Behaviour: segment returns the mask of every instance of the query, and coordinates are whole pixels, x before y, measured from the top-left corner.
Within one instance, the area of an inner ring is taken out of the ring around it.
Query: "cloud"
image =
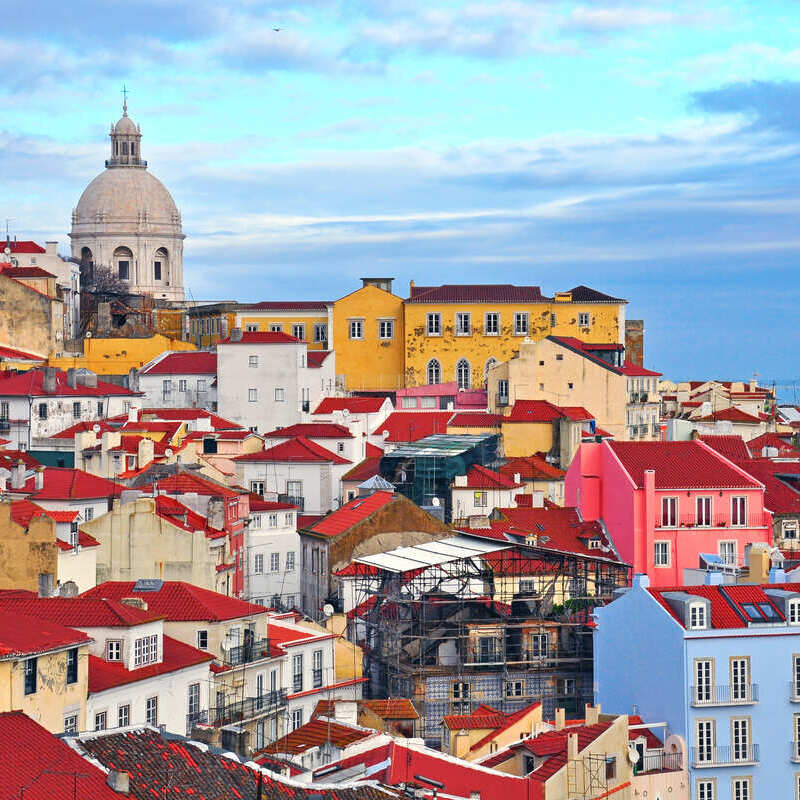
[[[800,81],[751,81],[734,83],[712,90],[696,92],[691,96],[694,106],[700,110],[712,113],[742,114],[749,118],[756,128],[796,132],[800,130],[800,117],[797,112],[800,102]]]
[[[611,7],[595,7],[579,6],[571,11],[567,20],[562,26],[562,30],[589,33],[607,33],[646,28],[659,28],[663,27],[707,25],[711,22],[712,16],[705,12],[689,12],[685,13],[668,10],[628,6]]]

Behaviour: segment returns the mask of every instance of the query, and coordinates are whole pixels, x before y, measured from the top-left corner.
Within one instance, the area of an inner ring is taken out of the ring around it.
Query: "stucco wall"
[[[58,578],[58,547],[56,543],[56,523],[51,518],[42,516],[32,518],[27,530],[10,519],[10,503],[4,502],[0,504],[0,589],[22,589],[38,592],[40,574],[48,574],[52,576],[53,588]]]
[[[47,356],[54,351],[60,349],[63,338],[63,303],[46,296],[4,275],[0,275],[0,340],[3,344],[39,355]]]

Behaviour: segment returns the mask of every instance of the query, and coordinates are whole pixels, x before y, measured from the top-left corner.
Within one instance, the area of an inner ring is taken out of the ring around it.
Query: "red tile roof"
[[[0,614],[0,659],[10,657],[25,656],[57,650],[65,647],[76,646],[87,643],[91,638],[86,634],[57,623],[15,613],[11,614]]]
[[[122,662],[110,662],[93,655],[89,656],[88,688],[90,693],[95,693],[177,671],[213,660],[214,656],[206,651],[202,651],[168,636],[163,635],[163,644],[162,661],[130,670],[126,668]]]
[[[233,461],[244,462],[300,462],[319,463],[330,462],[336,464],[350,464],[350,461],[327,449],[313,441],[304,437],[296,437],[264,450],[235,457]]]
[[[580,753],[588,747],[611,726],[612,722],[603,722],[588,726],[569,726],[560,731],[554,731],[542,734],[537,737],[523,740],[522,747],[535,755],[547,758],[539,767],[529,774],[529,778],[538,782],[544,782],[554,775],[567,764],[568,735],[576,734],[578,738],[578,752]]]
[[[290,511],[297,510],[297,506],[287,503],[264,500],[260,495],[249,493],[249,507],[251,512],[283,510]]]
[[[78,546],[82,548],[100,546],[100,542],[93,537],[81,530],[78,531]],[[57,546],[63,551],[70,551],[75,548],[67,542],[61,539],[57,539],[56,542]]]
[[[186,374],[217,374],[217,356],[216,352],[194,351],[186,351],[184,352],[172,352],[159,360],[154,364],[142,368],[141,373],[147,375]]]
[[[655,489],[727,488],[759,488],[759,484],[711,448],[698,441],[642,442],[625,442],[611,441],[601,445],[610,447],[638,488],[644,488],[644,470],[655,469]]]
[[[453,414],[448,423],[448,427],[475,427],[486,428],[499,427],[502,419],[501,415],[482,412],[461,412]]]
[[[490,730],[498,728],[506,721],[506,714],[487,705],[478,706],[470,715],[444,715],[441,723],[451,730]]]
[[[352,414],[362,414],[375,413],[380,411],[387,398],[384,397],[329,397],[323,399],[313,413],[330,415],[335,411],[347,410]]]
[[[767,432],[748,441],[747,448],[753,457],[760,457],[764,447],[777,448],[779,457],[800,457],[800,450],[795,449],[789,442],[777,433]]]
[[[178,495],[189,493],[194,493],[205,496],[220,496],[228,498],[235,498],[248,493],[242,489],[238,490],[225,486],[193,472],[179,472],[169,476],[160,478],[155,481],[155,485],[159,492]],[[153,483],[137,487],[141,492],[153,492]]]
[[[109,788],[106,782],[107,773],[82,757],[65,742],[58,738],[21,711],[0,712],[0,783],[4,798],[17,798],[22,796],[26,800],[53,800],[57,798],[71,798],[76,788],[78,800],[120,800],[121,795]]]
[[[332,351],[327,351],[309,350],[307,353],[307,367],[316,369],[321,368],[326,359],[331,355]]]
[[[526,304],[543,302],[548,299],[542,295],[540,287],[536,286],[519,286],[507,284],[479,284],[469,285],[412,286],[410,297],[404,302],[409,303],[436,304],[443,303],[521,303]]]
[[[216,431],[223,430],[242,430],[244,426],[202,409],[191,408],[187,409],[157,408],[145,408],[140,411],[139,416],[140,421],[155,420],[176,420],[187,421],[202,418],[210,419],[212,429]],[[127,420],[127,415],[114,418],[123,421]]]
[[[23,266],[15,267],[11,266],[0,269],[3,274],[11,278],[17,279],[30,278],[55,278],[55,275],[37,266]]]
[[[560,409],[567,417],[574,421],[586,421],[593,420],[594,418],[593,414],[583,407],[579,406],[561,406]]]
[[[637,730],[632,730],[629,728],[629,741],[633,741],[643,736],[647,741],[647,747],[651,749],[658,749],[663,747],[663,741],[649,728],[641,728]],[[633,726],[644,725],[643,719],[638,715],[628,715],[628,722],[629,726]]]
[[[372,477],[379,474],[379,468],[381,456],[375,457],[368,457],[353,467],[342,476],[342,481],[354,481],[362,483]]]
[[[522,422],[529,423],[542,423],[549,422],[567,416],[561,408],[545,400],[517,400],[511,410],[510,414],[504,417],[502,421],[504,424],[509,422],[514,423]]]
[[[623,299],[608,295],[591,288],[584,285],[579,285],[568,290],[572,297],[572,302],[587,303],[628,303]]]
[[[288,625],[282,625],[272,619],[268,619],[268,638],[277,645],[283,646],[306,642],[310,640],[323,640],[334,638],[334,635],[320,631],[315,631],[295,628]]]
[[[43,488],[39,490],[35,489],[35,476],[28,478],[22,489],[18,490],[11,488],[6,489],[10,493],[22,493],[30,496],[37,500],[77,500],[111,498],[119,495],[124,487],[113,482],[77,469],[50,467],[46,467],[43,472]]]
[[[319,311],[326,312],[329,306],[333,305],[332,301],[266,301],[242,306],[239,310],[261,310],[278,311],[282,310],[295,311],[307,310],[308,311]]]
[[[470,469],[467,474],[467,481],[466,486],[459,486],[454,482],[452,488],[457,489],[461,488],[472,489],[512,489],[521,487],[523,484],[514,482],[514,480],[501,473],[491,470],[481,465],[475,464]]]
[[[31,240],[15,240],[10,242],[10,246],[7,242],[0,242],[0,250],[4,250],[7,245],[9,246],[10,252],[13,253],[40,254],[46,254],[46,248]]]
[[[10,470],[14,466],[21,460],[25,466],[26,470],[36,469],[37,467],[42,466],[38,460],[31,456],[29,452],[20,450],[3,448],[0,452],[0,466]]]
[[[395,501],[398,497],[394,493],[386,491],[379,491],[365,497],[353,499],[337,510],[332,512],[310,527],[308,531],[329,536],[336,536],[346,531],[354,525],[366,519],[374,513]]]
[[[44,397],[67,396],[80,397],[93,396],[97,397],[114,396],[138,396],[138,393],[117,385],[98,380],[96,387],[87,386],[78,382],[74,389],[67,384],[67,373],[61,370],[56,370],[55,393],[44,393],[44,368],[36,368],[24,372],[0,371],[0,396],[25,396]]]
[[[291,438],[299,436],[310,438],[319,438],[336,439],[353,438],[353,436],[347,427],[338,424],[323,422],[316,422],[312,423],[299,423],[270,431],[269,433],[264,434],[264,438]]]
[[[174,526],[191,533],[201,531],[209,538],[216,538],[225,535],[224,531],[213,528],[208,524],[207,518],[190,509],[174,498],[166,495],[160,495],[155,498],[155,512],[157,516]]]
[[[736,407],[730,407],[699,418],[695,421],[726,421],[735,423],[752,424],[758,424],[762,421],[761,418],[751,415]],[[683,404],[688,406],[688,403]]]
[[[95,598],[82,596],[74,598],[55,597],[57,598],[22,597],[0,594],[0,608],[6,614],[19,614],[75,628],[110,627],[130,627],[163,619],[164,615],[151,610],[145,611],[115,600]]]
[[[6,346],[0,346],[0,359],[9,360],[38,361],[42,361],[46,360],[46,356],[40,356],[24,351]]]
[[[505,719],[492,731],[482,738],[477,741],[470,747],[470,751],[476,751],[487,744],[512,726],[517,723],[542,705],[541,701],[537,701],[513,712],[504,714]]]
[[[433,434],[446,433],[449,420],[454,414],[450,411],[395,411],[388,416],[384,423],[373,431],[373,435],[382,436],[386,433],[385,441],[392,443],[402,443],[415,442]]]
[[[410,699],[403,698],[390,698],[388,699],[374,699],[364,700],[363,704],[381,718],[387,720],[397,720],[418,719],[419,715]]]
[[[254,760],[258,763],[259,753],[270,754],[285,754],[295,756],[303,754],[308,750],[322,745],[329,741],[335,747],[342,748],[368,737],[376,734],[375,730],[358,728],[332,721],[327,718],[315,718],[274,742],[254,755]]]
[[[511,458],[497,470],[508,477],[513,478],[515,474],[519,474],[522,479],[529,480],[563,480],[566,472],[550,464],[543,458],[537,455]]]
[[[620,368],[623,374],[630,377],[637,377],[641,376],[650,377],[658,377],[662,376],[662,373],[644,368],[642,366],[631,363],[626,363]]]
[[[748,460],[740,462],[740,466],[765,486],[764,507],[775,514],[779,515],[790,514],[800,514],[800,494],[794,482],[789,483],[781,479],[782,474],[800,478],[800,464],[767,460]]]
[[[220,345],[235,344],[301,344],[301,340],[282,332],[261,331],[253,332],[243,331],[240,340],[232,341],[229,337],[220,341]]]
[[[265,607],[230,597],[180,581],[165,581],[158,591],[134,591],[134,581],[107,581],[83,593],[82,597],[120,599],[130,597],[139,597],[147,603],[149,612],[162,615],[171,621],[220,621],[268,613]]]
[[[731,461],[738,462],[748,459],[750,454],[747,446],[741,436],[727,435],[701,435],[698,438],[712,448]]]
[[[381,458],[384,454],[384,450],[380,447],[371,443],[367,442],[365,446],[365,454],[367,458]]]
[[[50,437],[56,439],[73,439],[76,433],[92,431],[95,425],[100,429],[96,433],[100,435],[105,432],[117,430],[118,428],[109,424],[106,420],[98,420],[96,421],[82,421],[74,424]]]

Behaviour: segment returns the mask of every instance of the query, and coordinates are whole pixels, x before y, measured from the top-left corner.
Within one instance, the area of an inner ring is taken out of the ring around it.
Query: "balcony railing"
[[[674,520],[658,515],[655,521],[655,528],[726,528],[735,530],[741,529],[767,527],[771,525],[771,517],[766,514],[754,514],[748,516],[747,520],[742,523],[733,524],[729,515],[723,515],[719,514],[707,519],[703,518],[698,519],[697,515],[683,515]]]
[[[788,683],[789,691],[789,697],[790,701],[796,703],[800,703],[800,681],[792,681]]]
[[[580,647],[556,647],[542,649],[515,651],[508,647],[505,653],[499,648],[487,651],[471,650],[467,651],[465,662],[467,666],[490,664],[534,664],[539,665],[546,664],[553,665],[563,662],[573,661],[591,656],[583,651]]]
[[[748,745],[708,747],[692,747],[692,764],[696,768],[743,764],[754,764],[759,762],[759,744]]]
[[[759,686],[755,684],[731,685],[692,686],[692,706],[711,706],[744,705],[757,703],[759,698]]]
[[[647,773],[667,771],[676,771],[682,769],[683,757],[683,753],[666,753],[661,751],[651,753],[647,753],[634,765],[634,774],[637,775]]]
[[[317,688],[321,687],[323,683],[323,673],[322,669],[312,669],[312,687]]]
[[[278,494],[277,499],[278,503],[286,503],[294,505],[298,507],[298,510],[302,512],[304,509],[304,497],[285,494]]]
[[[187,715],[187,730],[190,731],[193,726],[200,724],[216,727],[237,723],[272,714],[286,706],[287,702],[287,694],[285,690],[269,692],[259,697],[249,697],[220,706],[210,708],[206,711],[202,711]]]
[[[496,406],[509,406],[509,396],[506,394],[499,394],[499,392],[496,396]]]
[[[800,741],[794,740],[789,742],[789,756],[791,761],[796,763],[800,763]]]
[[[226,653],[223,649],[223,654],[222,659],[223,663],[229,666],[237,666],[255,661],[260,659],[269,657],[270,653],[269,639],[262,639],[260,640],[251,642],[229,648]]]

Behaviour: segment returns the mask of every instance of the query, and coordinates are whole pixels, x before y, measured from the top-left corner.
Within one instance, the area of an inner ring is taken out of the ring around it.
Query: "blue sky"
[[[676,378],[723,377],[800,380],[796,366],[800,192],[800,9],[795,2],[553,2],[426,2],[402,0],[176,2],[172,0],[131,0],[124,4],[4,0],[5,17],[16,22],[0,35],[0,153],[7,216],[19,238],[58,238],[66,247],[71,209],[106,157],[108,125],[119,116],[123,81],[130,87],[129,114],[143,127],[143,152],[154,174],[167,183],[184,215],[186,284],[196,299],[334,299],[357,286],[362,275],[394,275],[398,293],[406,294],[408,282],[507,282],[539,284],[546,294],[581,283],[631,299],[627,314],[646,319],[646,363]]]

